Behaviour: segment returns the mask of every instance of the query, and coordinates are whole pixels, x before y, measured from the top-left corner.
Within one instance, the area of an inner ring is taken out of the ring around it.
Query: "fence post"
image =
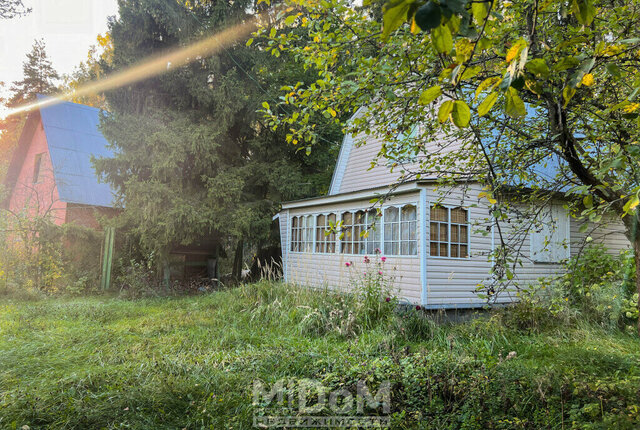
[[[110,289],[111,285],[111,273],[113,256],[114,246],[115,227],[106,227],[104,231],[105,235],[102,256],[102,266],[101,283],[101,287],[102,291]]]

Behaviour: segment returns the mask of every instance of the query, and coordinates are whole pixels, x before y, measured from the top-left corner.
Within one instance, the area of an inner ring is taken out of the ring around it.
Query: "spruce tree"
[[[9,19],[25,15],[31,12],[31,8],[26,8],[21,0],[0,0],[0,19]]]
[[[273,100],[281,85],[293,76],[302,81],[309,81],[303,69],[285,58],[277,58],[239,41],[235,45],[159,76],[107,93],[111,114],[103,119],[102,130],[117,152],[115,158],[98,160],[97,169],[118,189],[124,208],[123,220],[145,249],[164,256],[172,246],[211,242],[227,247],[233,244],[266,245],[270,242],[271,220],[281,201],[319,194],[327,189],[338,147],[341,131],[326,125],[320,146],[308,157],[286,142],[286,134],[263,123],[259,111],[264,100]],[[125,68],[148,56],[186,45],[249,18],[249,10],[256,10],[252,1],[169,2],[158,0],[137,0],[120,3],[119,18],[109,26],[114,45],[112,71]],[[228,256],[238,254],[229,248]]]
[[[32,49],[27,55],[27,59],[23,64],[23,78],[19,81],[14,81],[11,90],[12,94],[9,100],[8,106],[16,106],[33,100],[37,94],[47,94],[56,90],[55,81],[59,79],[59,75],[53,67],[51,62],[47,54],[44,40],[40,39],[35,39]]]

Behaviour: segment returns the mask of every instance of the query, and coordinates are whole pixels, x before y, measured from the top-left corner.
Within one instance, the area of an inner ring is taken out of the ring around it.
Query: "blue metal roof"
[[[74,203],[94,206],[113,207],[115,202],[114,193],[110,185],[104,182],[100,182],[91,162],[91,157],[113,157],[113,153],[108,147],[108,142],[99,130],[99,115],[102,110],[84,105],[68,102],[63,102],[41,108],[40,113],[43,126],[46,136],[55,178],[60,200],[69,203]],[[45,96],[38,96],[38,100],[45,100]]]

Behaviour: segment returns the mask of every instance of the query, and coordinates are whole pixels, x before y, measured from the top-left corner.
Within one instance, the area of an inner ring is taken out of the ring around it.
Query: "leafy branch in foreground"
[[[318,74],[317,81],[307,86],[296,81],[283,88],[282,104],[288,113],[264,109],[272,127],[289,126],[289,141],[313,143],[315,132],[311,115],[318,111],[337,122],[341,115],[366,106],[345,128],[364,139],[373,135],[386,140],[378,157],[399,163],[411,155],[420,160],[420,169],[405,174],[401,180],[436,174],[444,181],[476,180],[487,184],[486,194],[496,223],[509,219],[507,213],[514,210],[512,195],[517,195],[517,201],[548,202],[555,196],[549,190],[567,196],[573,216],[596,223],[610,215],[621,218],[640,263],[640,225],[637,208],[640,204],[640,36],[637,25],[640,14],[640,1],[556,0],[540,1],[392,0],[383,5],[371,1],[360,7],[343,0],[304,1],[290,0],[288,9],[281,10],[281,27],[258,30],[258,45],[275,55],[288,52]],[[411,140],[405,137],[419,123],[419,132]],[[539,170],[554,171],[549,177],[540,177]],[[500,234],[501,249],[508,247],[506,238]],[[466,172],[461,174],[444,174],[440,172]],[[517,265],[517,255],[509,264]]]

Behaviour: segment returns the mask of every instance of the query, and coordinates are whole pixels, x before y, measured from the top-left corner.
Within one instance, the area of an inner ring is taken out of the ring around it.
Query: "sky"
[[[46,49],[54,67],[60,75],[71,73],[78,64],[85,60],[90,46],[96,44],[96,35],[107,32],[107,18],[117,14],[117,0],[23,0],[24,5],[33,9],[28,16],[6,20],[0,20],[0,80],[8,85],[22,78],[22,66],[35,38],[44,38]]]

